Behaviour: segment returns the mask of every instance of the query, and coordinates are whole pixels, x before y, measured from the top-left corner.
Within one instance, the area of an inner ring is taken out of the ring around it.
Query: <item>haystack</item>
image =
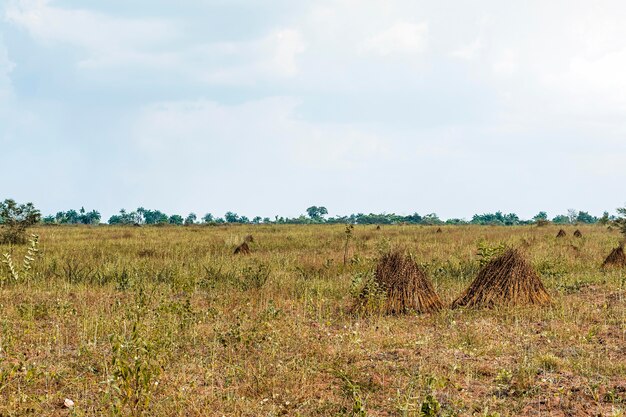
[[[465,292],[453,302],[452,309],[463,306],[472,307],[491,307],[495,305],[536,304],[545,304],[550,302],[550,297],[537,274],[517,249],[509,249],[503,255],[490,261],[480,270],[477,277]]]
[[[436,233],[442,233],[442,229],[439,227],[438,229],[437,227]]]
[[[423,269],[416,264],[411,258],[398,251],[384,254],[377,266],[374,279],[378,285],[386,294],[383,310],[386,314],[396,315],[414,312],[421,313],[435,312],[443,308],[443,304]]]
[[[581,231],[577,229],[574,233],[573,235],[578,238],[582,237],[583,236]]]
[[[562,229],[560,229],[556,236],[558,238],[564,237],[566,236],[566,232]]]
[[[381,226],[379,225],[377,225],[376,230],[381,230]]]
[[[626,267],[626,256],[624,252],[623,244],[619,244],[621,245],[612,250],[605,260],[602,265],[604,268],[611,267],[617,267],[621,268]]]
[[[243,254],[245,255],[250,254],[250,250],[249,245],[245,242],[243,242],[243,243],[235,248],[234,253],[235,254]]]

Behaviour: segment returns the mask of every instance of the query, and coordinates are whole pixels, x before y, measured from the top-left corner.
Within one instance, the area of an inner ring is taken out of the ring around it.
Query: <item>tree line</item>
[[[208,213],[200,218],[193,212],[184,217],[178,214],[169,215],[159,210],[148,209],[141,207],[133,211],[122,210],[108,219],[107,223],[111,225],[167,225],[218,224],[372,224],[390,225],[397,224],[442,225],[446,224],[459,225],[469,224],[482,225],[502,225],[509,226],[551,222],[557,224],[592,224],[597,223],[606,224],[617,219],[606,212],[599,218],[585,211],[570,210],[565,214],[561,214],[550,218],[545,211],[541,211],[531,219],[521,219],[517,214],[500,212],[476,214],[469,220],[457,218],[443,220],[435,213],[421,215],[417,213],[402,215],[392,213],[368,214],[360,213],[341,216],[328,217],[328,209],[323,206],[312,206],[306,209],[306,213],[294,218],[278,216],[273,218],[257,216],[251,218],[229,211],[221,217]],[[73,209],[42,217],[32,204],[20,205],[9,199],[1,203],[0,207],[10,211],[19,209],[22,216],[30,212],[30,218],[34,223],[53,224],[102,224],[102,217],[98,210],[87,211],[83,206],[78,210]],[[5,222],[0,211],[0,224]]]

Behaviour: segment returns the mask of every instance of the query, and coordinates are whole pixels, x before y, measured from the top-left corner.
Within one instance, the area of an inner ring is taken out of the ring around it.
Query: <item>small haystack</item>
[[[419,313],[435,312],[443,308],[443,304],[423,269],[416,264],[411,258],[398,251],[395,251],[384,255],[378,263],[374,278],[379,287],[386,293],[383,310],[387,314],[397,315],[414,312]]]
[[[560,229],[556,236],[557,238],[561,238],[566,236],[566,232],[562,229]]]
[[[578,238],[581,238],[583,236],[581,231],[577,229],[577,231],[576,229],[573,235]]]
[[[251,253],[249,246],[247,243],[248,242],[243,242],[243,243],[235,248],[234,253],[235,254],[240,254],[247,255]]]
[[[622,268],[626,267],[626,256],[624,252],[623,244],[620,244],[617,248],[613,249],[602,264],[603,268],[611,267],[615,267]]]
[[[437,227],[436,233],[442,233],[442,229],[439,227],[438,229]]]
[[[509,249],[502,255],[486,264],[479,272],[477,277],[465,292],[452,303],[452,308],[463,307],[489,307],[502,304],[508,305],[523,304],[546,304],[550,302],[550,297],[537,274],[517,249]]]
[[[376,230],[381,230],[381,226],[379,225],[377,225]]]

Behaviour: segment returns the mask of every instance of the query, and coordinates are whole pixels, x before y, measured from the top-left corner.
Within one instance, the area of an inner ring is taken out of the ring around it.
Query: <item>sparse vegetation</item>
[[[345,225],[218,225],[214,227],[33,227],[40,240],[27,246],[0,245],[0,254],[9,254],[18,279],[13,279],[7,263],[0,265],[0,276],[5,280],[0,292],[0,415],[268,416],[279,415],[526,416],[561,412],[568,415],[615,415],[626,407],[624,343],[626,285],[622,268],[600,269],[603,258],[615,245],[616,233],[599,226],[577,225],[584,236],[578,252],[571,249],[574,237],[556,240],[557,226],[445,226],[443,235],[420,225],[353,226],[346,265],[344,265]],[[525,261],[537,272],[553,302],[548,305],[510,305],[484,309],[452,309],[446,308],[477,277],[479,270],[502,255],[494,247],[518,247],[526,242]],[[444,307],[440,311],[421,315],[354,314],[354,300],[362,296],[371,311],[378,311],[392,297],[374,275],[381,258],[397,247],[407,248],[406,260],[429,277]],[[232,256],[232,249],[250,234],[254,235],[254,250],[247,256]],[[561,226],[572,237],[574,226]],[[25,256],[32,258],[24,269]]]

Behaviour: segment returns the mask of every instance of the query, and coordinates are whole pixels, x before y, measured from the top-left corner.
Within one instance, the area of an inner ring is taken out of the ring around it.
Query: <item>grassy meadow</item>
[[[253,225],[247,226],[131,227],[40,227],[30,230],[41,237],[29,271],[21,269],[28,246],[0,246],[0,255],[9,251],[18,277],[16,281],[5,264],[0,265],[0,416],[38,415],[256,416],[626,416],[626,270],[601,270],[602,260],[619,241],[620,234],[600,226],[581,226],[582,238],[572,237],[575,227],[567,226],[568,237],[555,239],[559,227],[519,227],[445,226],[440,234],[432,226],[355,226],[349,238],[345,265],[345,225]],[[350,308],[363,278],[372,271],[379,255],[393,248],[405,248],[426,271],[447,306],[472,281],[491,249],[500,243],[522,248],[554,299],[546,308],[525,306],[484,310],[446,309],[436,314],[399,316],[355,315]],[[249,233],[254,236],[250,256],[235,256],[231,252]],[[73,407],[64,406],[65,398],[73,400]]]

